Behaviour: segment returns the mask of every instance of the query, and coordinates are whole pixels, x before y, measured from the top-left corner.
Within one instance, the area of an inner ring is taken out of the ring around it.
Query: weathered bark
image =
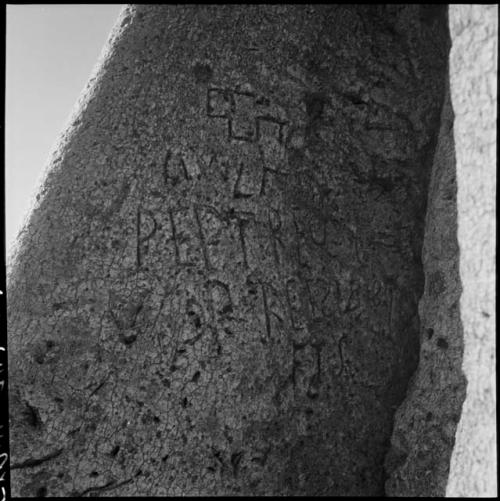
[[[409,387],[407,399],[397,412],[391,446],[386,462],[389,478],[386,484],[386,494],[400,496],[496,496],[495,370],[494,341],[495,312],[494,303],[495,165],[497,26],[497,6],[450,6],[451,49],[449,67],[449,88],[442,114],[440,130],[430,183],[423,254],[426,287],[419,306],[421,322],[421,346],[419,367]]]
[[[386,494],[390,496],[422,496],[441,497],[445,495],[456,429],[459,421],[466,388],[466,381],[462,371],[463,335],[459,303],[462,290],[459,272],[459,257],[457,235],[457,195],[455,149],[453,137],[453,112],[447,87],[429,189],[423,250],[423,259],[425,279],[424,293],[419,303],[420,325],[420,354],[418,368],[409,385],[407,398],[396,413],[390,451],[386,458],[386,468],[388,475]]]
[[[12,471],[13,495],[113,495],[280,494],[383,495],[385,460],[395,411],[405,396],[408,380],[418,364],[419,334],[418,302],[424,288],[421,255],[427,189],[445,88],[448,42],[445,6],[311,6],[140,6],[127,8],[118,23],[108,54],[54,157],[35,208],[22,236],[9,279],[9,348],[12,456],[18,467]]]

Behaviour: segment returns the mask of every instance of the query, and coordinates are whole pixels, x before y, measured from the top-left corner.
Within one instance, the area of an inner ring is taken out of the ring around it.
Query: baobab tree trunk
[[[497,479],[495,395],[495,264],[495,157],[498,6],[472,5],[450,5],[449,12],[451,47],[449,62],[449,79],[429,188],[423,254],[426,287],[420,302],[421,342],[419,366],[408,388],[407,397],[396,413],[390,451],[386,457],[386,494],[390,496],[421,496],[496,497]]]
[[[126,7],[117,23],[106,54],[53,158],[32,215],[23,231],[9,277],[9,348],[13,495],[206,495],[239,494],[382,495],[386,478],[384,467],[395,411],[405,397],[408,380],[417,366],[419,349],[418,302],[423,291],[422,245],[428,185],[444,95],[449,45],[445,7],[395,6],[143,6]]]

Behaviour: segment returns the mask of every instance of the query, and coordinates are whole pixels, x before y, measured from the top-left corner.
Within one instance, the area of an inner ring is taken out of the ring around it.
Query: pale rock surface
[[[447,495],[465,497],[497,497],[495,337],[495,292],[496,174],[498,5],[451,5],[449,12],[450,31],[452,39],[450,62],[451,97],[456,117],[454,131],[457,165],[458,197],[458,237],[460,252],[460,273],[463,290],[460,302],[460,308],[464,334],[463,370],[467,379],[467,393],[457,431],[455,445],[451,461]]]

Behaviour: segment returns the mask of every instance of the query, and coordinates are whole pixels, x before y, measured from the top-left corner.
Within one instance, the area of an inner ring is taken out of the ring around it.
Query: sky
[[[7,5],[6,46],[5,185],[6,247],[8,251],[18,232],[30,206],[50,153],[92,71],[123,4],[107,5],[92,5],[74,4],[66,5],[32,4],[28,5]]]

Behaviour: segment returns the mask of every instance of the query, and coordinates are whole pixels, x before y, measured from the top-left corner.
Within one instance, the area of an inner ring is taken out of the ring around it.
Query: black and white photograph
[[[0,358],[0,500],[40,497],[432,497],[497,498],[496,333],[496,215],[498,4],[281,4],[8,4],[5,11],[4,213]]]

